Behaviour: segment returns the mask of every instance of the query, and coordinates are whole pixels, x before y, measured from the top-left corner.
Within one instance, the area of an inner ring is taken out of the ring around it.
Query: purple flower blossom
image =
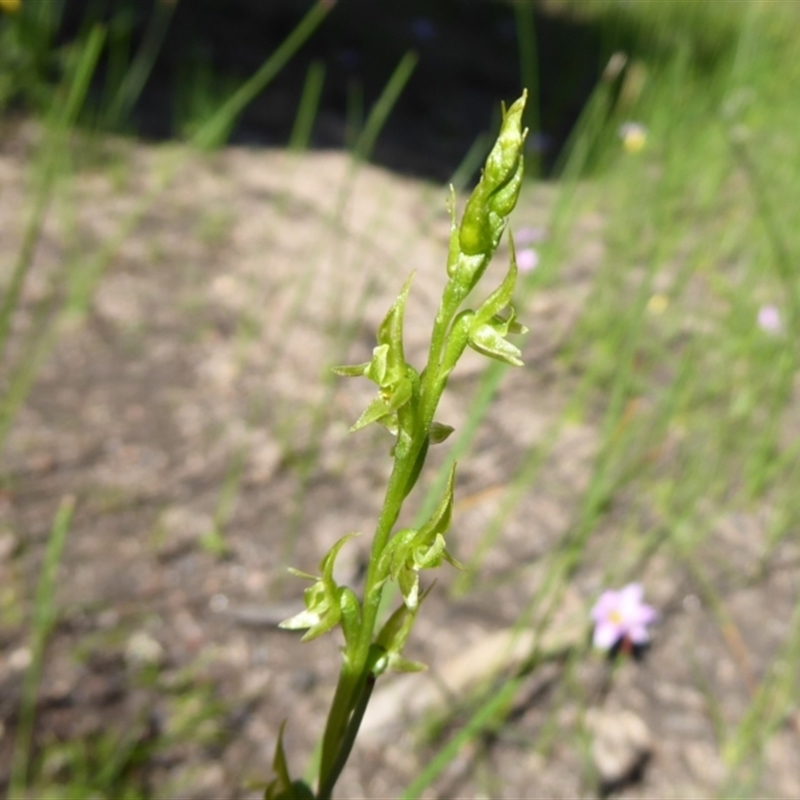
[[[777,334],[781,332],[782,328],[782,323],[779,311],[777,307],[773,305],[764,305],[759,309],[758,316],[758,325],[766,332],[772,334]]]
[[[631,583],[618,591],[610,590],[603,592],[589,614],[595,625],[593,640],[594,646],[600,649],[609,650],[619,643],[627,641],[631,645],[642,645],[649,641],[647,626],[654,622],[657,617],[655,609],[643,602],[643,587],[638,583]]]
[[[532,248],[525,248],[516,253],[516,258],[517,266],[520,272],[525,273],[529,272],[535,269],[539,261],[538,253]]]

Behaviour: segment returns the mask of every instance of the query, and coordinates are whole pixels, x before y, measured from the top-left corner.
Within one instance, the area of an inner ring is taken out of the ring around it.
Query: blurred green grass
[[[639,579],[645,563],[660,553],[691,571],[702,600],[712,608],[723,632],[732,625],[720,587],[708,574],[730,555],[703,550],[708,535],[725,514],[767,511],[771,530],[744,574],[727,566],[734,587],[768,580],[770,561],[783,538],[795,537],[800,519],[794,486],[798,477],[797,438],[790,411],[797,403],[797,294],[800,287],[800,245],[795,218],[800,205],[796,104],[793,99],[797,68],[797,5],[776,3],[574,3],[550,4],[597,21],[628,59],[624,71],[598,87],[577,127],[561,168],[561,194],[539,266],[529,279],[529,289],[555,284],[578,211],[597,213],[603,220],[605,255],[577,326],[558,356],[567,372],[579,378],[575,398],[544,442],[555,442],[558,427],[581,420],[600,423],[602,436],[588,489],[575,501],[579,511],[563,542],[545,556],[548,581],[537,590],[538,605],[555,607],[573,575],[598,554],[591,537],[602,535],[604,552],[620,554],[609,563],[606,586]],[[749,796],[763,789],[764,752],[771,738],[796,706],[799,597],[793,619],[785,621],[787,642],[756,687],[747,714],[717,731],[728,777],[722,796]],[[487,696],[404,795],[419,797],[467,743],[495,730],[514,703],[507,684],[500,695]],[[531,453],[498,516],[487,525],[487,537],[497,536],[522,491],[533,489],[547,455],[539,444]],[[646,142],[641,152],[627,152],[619,128],[632,120],[646,128]],[[759,310],[766,306],[778,309],[781,328],[772,331],[759,325]],[[708,698],[709,706],[725,706],[724,695]],[[489,373],[485,385],[497,385],[498,377]],[[469,564],[480,575],[480,559]],[[481,397],[489,408],[491,391]]]

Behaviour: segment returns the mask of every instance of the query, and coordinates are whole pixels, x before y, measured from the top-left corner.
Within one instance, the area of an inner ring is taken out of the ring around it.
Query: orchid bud
[[[467,255],[476,255],[480,253],[489,253],[495,249],[502,233],[506,218],[516,205],[523,173],[523,148],[527,130],[521,130],[521,120],[527,96],[526,92],[504,113],[499,136],[487,159],[480,181],[467,203],[460,227],[459,238],[460,250]]]

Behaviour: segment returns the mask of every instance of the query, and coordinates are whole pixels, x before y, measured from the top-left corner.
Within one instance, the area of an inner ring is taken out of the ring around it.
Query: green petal
[[[454,490],[454,483],[456,468],[456,463],[453,463],[448,478],[443,497],[438,506],[427,522],[420,530],[418,540],[424,542],[431,542],[436,534],[443,534],[449,529],[452,519],[453,496]]]
[[[373,400],[349,430],[351,432],[355,432],[380,419],[392,413],[387,402],[381,396]]]
[[[400,571],[398,578],[398,584],[405,601],[406,606],[413,611],[418,608],[419,600],[419,575],[414,569],[406,568]]]
[[[349,431],[354,432],[374,422],[380,421],[385,417],[393,414],[411,399],[413,392],[411,381],[407,378],[402,378],[397,384],[388,397],[380,396],[373,400]]]
[[[469,344],[476,351],[484,355],[514,366],[522,366],[521,351],[515,346],[503,338],[503,336],[488,323],[477,327],[471,334]]]
[[[367,362],[359,365],[347,365],[335,366],[331,368],[334,373],[341,376],[350,377],[358,377],[363,376],[369,367],[371,362]]]
[[[399,655],[390,655],[388,661],[388,665],[387,669],[397,672],[418,672],[427,670],[428,666],[424,663],[406,659]]]
[[[320,615],[305,608],[304,610],[286,620],[279,623],[278,627],[285,630],[301,630],[314,627],[320,620]]]

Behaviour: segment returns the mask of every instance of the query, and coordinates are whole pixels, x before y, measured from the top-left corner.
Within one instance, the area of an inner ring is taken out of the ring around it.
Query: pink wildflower
[[[781,332],[782,328],[782,323],[779,311],[777,307],[773,305],[764,305],[759,309],[758,316],[758,325],[766,332],[772,334],[777,334]]]
[[[525,273],[530,272],[535,269],[539,261],[538,253],[532,248],[524,248],[517,252],[516,257],[517,266],[520,272]]]
[[[603,592],[589,614],[595,624],[593,639],[594,646],[600,649],[609,650],[619,643],[630,646],[646,644],[649,640],[647,626],[654,622],[658,615],[655,609],[643,602],[643,587],[637,583],[631,583],[618,591],[610,590]]]

